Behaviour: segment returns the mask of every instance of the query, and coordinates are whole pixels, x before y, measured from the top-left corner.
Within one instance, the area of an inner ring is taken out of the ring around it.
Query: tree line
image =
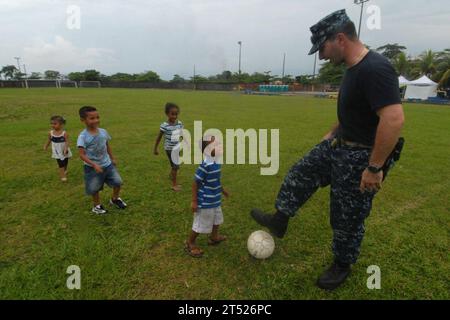
[[[387,44],[375,50],[390,60],[398,75],[402,75],[409,80],[414,80],[424,75],[428,77],[432,80],[438,83],[441,87],[446,88],[450,87],[450,49],[446,49],[442,51],[436,51],[428,50],[415,57],[406,54],[407,47],[395,43],[393,44]],[[346,68],[343,65],[339,66],[335,66],[328,62],[323,64],[316,78],[307,75],[302,77],[302,83],[320,83],[333,84],[338,85],[341,81]]]
[[[128,82],[145,82],[158,83],[162,82],[183,83],[193,82],[198,83],[272,83],[277,81],[287,84],[297,83],[306,84],[324,84],[339,85],[342,80],[345,69],[344,65],[336,66],[329,62],[325,62],[321,66],[317,75],[300,75],[295,77],[287,74],[283,78],[278,75],[273,75],[271,71],[248,73],[239,73],[226,70],[219,74],[208,76],[194,75],[186,79],[176,73],[170,81],[164,81],[155,71],[147,71],[135,74],[123,73],[118,73],[111,75],[105,75],[96,70],[86,70],[82,72],[74,72],[64,75],[55,70],[48,70],[43,73],[33,72],[28,76],[19,71],[14,65],[4,65],[0,71],[0,77],[7,80],[36,79],[50,80],[63,79],[74,81]],[[406,47],[396,43],[388,44],[375,49],[391,61],[398,75],[402,75],[411,80],[418,78],[424,74],[434,81],[439,83],[441,87],[450,87],[450,49],[435,52],[429,49],[415,58],[406,54]]]

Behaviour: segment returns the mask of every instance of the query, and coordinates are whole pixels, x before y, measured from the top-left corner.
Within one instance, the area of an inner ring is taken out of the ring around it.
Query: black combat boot
[[[268,228],[271,233],[280,239],[284,237],[288,226],[289,216],[277,211],[274,215],[265,213],[258,209],[252,209],[251,214],[252,218],[259,224],[263,226]]]
[[[335,261],[320,277],[317,281],[317,286],[322,289],[329,290],[333,290],[340,286],[346,279],[350,273],[351,269],[350,264],[342,264]]]

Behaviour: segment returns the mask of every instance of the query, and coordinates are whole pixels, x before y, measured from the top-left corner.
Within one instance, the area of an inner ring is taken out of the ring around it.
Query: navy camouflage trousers
[[[360,252],[360,248],[365,231],[364,220],[369,216],[375,192],[360,192],[359,188],[363,171],[368,165],[371,150],[362,148],[343,146],[333,147],[331,140],[325,140],[313,148],[308,154],[292,167],[286,176],[277,197],[275,207],[279,211],[293,217],[301,206],[311,197],[318,188],[330,185],[330,222],[333,232],[332,249],[336,260],[342,263],[352,264],[356,262]]]

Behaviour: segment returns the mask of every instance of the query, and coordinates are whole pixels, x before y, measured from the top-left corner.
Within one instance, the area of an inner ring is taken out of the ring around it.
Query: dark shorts
[[[60,169],[61,168],[67,167],[68,163],[68,160],[70,159],[66,158],[62,160],[60,159],[56,159],[57,163]]]
[[[122,179],[117,170],[113,164],[103,169],[103,173],[97,173],[94,168],[86,165],[85,164],[84,168],[85,190],[87,195],[93,195],[103,189],[105,183],[110,187],[117,187],[122,185]]]
[[[172,150],[165,150],[166,154],[168,157],[170,164],[172,168],[172,169],[177,170],[180,168],[180,165],[174,162],[172,158]],[[175,161],[179,163],[179,156],[178,159],[174,159],[177,160]]]

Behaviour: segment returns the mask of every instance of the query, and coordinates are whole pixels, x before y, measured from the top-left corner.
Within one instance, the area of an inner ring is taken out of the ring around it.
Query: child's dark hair
[[[177,109],[178,112],[180,112],[180,109],[178,105],[174,103],[168,102],[167,104],[166,102],[165,109],[165,113],[166,115],[169,114],[170,110],[174,108]]]
[[[50,120],[51,121],[56,121],[63,125],[67,124],[66,123],[66,121],[64,117],[63,116],[55,115],[51,117]]]
[[[97,109],[95,107],[91,106],[84,106],[79,109],[79,114],[80,118],[85,119],[87,117],[87,113],[97,111]]]

